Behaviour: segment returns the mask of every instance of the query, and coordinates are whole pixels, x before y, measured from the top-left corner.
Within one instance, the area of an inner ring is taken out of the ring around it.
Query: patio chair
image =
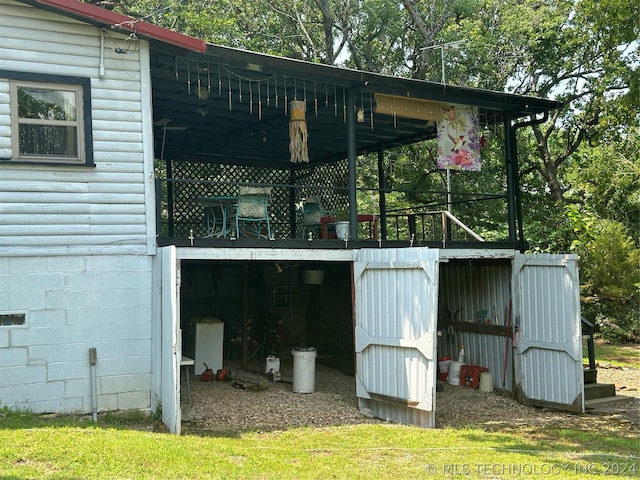
[[[330,213],[323,208],[320,196],[312,196],[304,199],[300,202],[301,208],[298,209],[302,215],[302,228],[301,232],[302,238],[307,238],[308,232],[313,232],[316,238],[320,237],[321,218],[326,216]]]
[[[268,207],[271,191],[271,187],[240,187],[236,209],[235,222],[236,230],[238,237],[256,237],[254,238],[266,237],[262,233],[262,224],[266,224],[267,233],[266,238],[272,239]]]

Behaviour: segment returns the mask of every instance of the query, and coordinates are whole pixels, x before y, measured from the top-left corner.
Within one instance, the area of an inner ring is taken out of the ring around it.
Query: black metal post
[[[387,180],[384,168],[384,149],[379,146],[377,159],[378,173],[379,197],[380,227],[380,237],[383,241],[387,239],[386,210],[386,194]]]
[[[504,119],[505,141],[505,159],[507,187],[507,207],[508,219],[509,241],[514,243],[517,241],[516,232],[516,203],[515,190],[517,187],[517,177],[515,177],[517,161],[515,157],[514,147],[515,131],[511,125],[511,115],[506,114]]]
[[[297,226],[296,201],[297,190],[294,186],[289,189],[289,207],[290,229],[290,238],[294,239],[298,236],[296,234]],[[297,185],[297,179],[296,170],[292,165],[289,170],[289,185],[293,186]]]
[[[242,337],[241,341],[242,349],[242,355],[241,364],[242,368],[246,370],[248,367],[248,348],[249,326],[249,285],[248,287],[249,278],[248,264],[245,262],[242,267],[243,279],[243,292],[242,296],[243,300],[243,312]]]
[[[347,139],[348,174],[349,202],[349,220],[350,224],[349,239],[357,240],[357,212],[356,181],[356,141],[355,130],[356,126],[355,103],[355,92],[351,90],[347,92],[346,101]]]
[[[172,169],[171,160],[166,160],[167,191],[167,199],[168,221],[168,236],[172,238],[175,237],[174,226],[174,204],[173,187],[174,189],[172,174]]]
[[[156,237],[162,236],[162,214],[161,216],[162,208],[162,179],[155,179],[155,192],[156,214]]]

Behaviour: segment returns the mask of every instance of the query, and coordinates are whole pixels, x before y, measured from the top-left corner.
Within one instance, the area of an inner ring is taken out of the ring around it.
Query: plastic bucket
[[[341,240],[346,240],[350,237],[349,236],[350,225],[348,221],[336,221],[335,224],[336,237]]]
[[[480,375],[479,390],[483,392],[492,392],[493,390],[493,379],[491,374],[487,372],[482,372]]]
[[[449,365],[447,383],[451,385],[460,385],[460,373],[462,364],[456,361],[451,361]]]
[[[439,379],[443,381],[447,379],[449,369],[449,365],[451,361],[451,357],[449,356],[439,357],[438,361],[439,375],[438,374]]]
[[[293,356],[293,393],[313,393],[315,390],[315,369],[316,349],[312,347],[300,347],[292,349],[291,353]]]

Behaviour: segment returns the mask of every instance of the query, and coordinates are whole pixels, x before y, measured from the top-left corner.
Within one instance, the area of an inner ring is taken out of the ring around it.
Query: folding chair
[[[237,236],[252,237],[258,238],[264,236],[261,232],[262,223],[266,224],[267,234],[266,238],[272,239],[268,207],[271,191],[271,187],[239,187],[239,192],[235,220]],[[246,222],[249,226],[244,225]]]

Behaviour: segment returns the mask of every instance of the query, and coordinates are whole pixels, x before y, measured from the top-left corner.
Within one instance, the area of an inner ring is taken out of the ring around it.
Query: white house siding
[[[155,232],[153,194],[153,153],[148,44],[142,41],[130,41],[110,30],[104,40],[104,75],[100,70],[101,34],[98,28],[62,16],[6,0],[0,0],[0,70],[62,75],[90,78],[92,103],[90,114],[92,118],[93,146],[95,167],[66,166],[0,165],[0,250],[19,255],[46,255],[53,251],[61,253],[153,253]],[[10,158],[12,141],[10,126],[9,95],[9,79],[0,78],[0,158]],[[131,54],[116,54],[111,47],[125,48],[137,44],[137,48]]]
[[[0,70],[91,78],[91,116],[95,167],[0,164],[0,313],[26,313],[25,326],[0,326],[0,404],[40,412],[91,412],[89,348],[97,348],[98,410],[150,408],[151,378],[152,256],[155,252],[155,228],[153,182],[153,148],[148,44],[140,40],[136,51],[128,55],[116,54],[108,37],[104,43],[104,74],[100,69],[101,35],[97,27],[9,0],[0,0]],[[12,142],[9,105],[9,79],[0,78],[0,158],[10,159]],[[109,29],[107,33],[126,49],[124,37]]]

